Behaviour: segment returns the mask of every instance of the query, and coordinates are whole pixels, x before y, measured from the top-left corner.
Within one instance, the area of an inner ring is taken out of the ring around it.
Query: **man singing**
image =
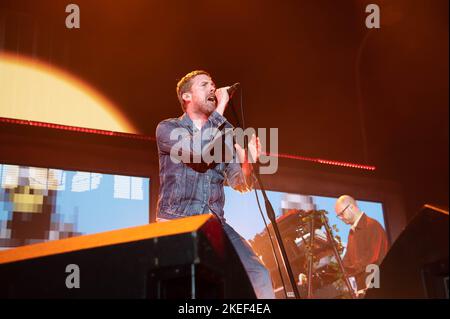
[[[233,127],[223,115],[229,101],[228,86],[217,89],[210,75],[204,71],[193,71],[184,76],[178,83],[176,89],[178,98],[184,113],[181,117],[164,120],[157,125],[156,134],[159,155],[160,177],[160,188],[157,212],[158,221],[167,220],[195,215],[212,213],[222,222],[223,228],[239,256],[245,268],[258,298],[275,298],[269,272],[262,264],[249,245],[234,229],[225,222],[223,207],[225,198],[223,189],[225,180],[229,186],[240,192],[246,192],[251,190],[253,186],[252,168],[247,159],[258,160],[260,153],[260,142],[253,134],[248,146],[248,157],[239,144],[234,144],[233,161],[201,161],[203,151],[214,138],[214,132]],[[179,149],[184,156],[176,157]]]

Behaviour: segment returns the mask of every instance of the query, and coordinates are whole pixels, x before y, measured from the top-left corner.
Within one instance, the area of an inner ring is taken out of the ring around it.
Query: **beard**
[[[209,116],[210,115],[213,113],[217,106],[217,102],[215,101],[210,101],[206,99],[207,100],[201,101],[200,100],[197,104],[196,102],[198,111]]]
[[[216,108],[216,104],[208,101],[209,102],[204,103],[200,106],[200,110],[204,113],[208,115],[212,114]]]
[[[194,94],[193,96],[191,109],[196,113],[205,115],[208,117],[214,112],[217,107],[217,99],[214,94]]]

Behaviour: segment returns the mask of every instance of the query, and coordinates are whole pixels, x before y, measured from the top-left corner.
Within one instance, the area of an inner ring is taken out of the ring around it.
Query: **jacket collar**
[[[366,227],[367,223],[367,217],[365,213],[363,212],[360,217],[356,222],[356,225],[354,225],[350,228],[354,231],[362,229]]]
[[[179,119],[181,124],[187,127],[193,127],[193,122],[186,112],[185,113],[179,117]]]
[[[191,118],[190,118],[186,112],[181,116],[179,117],[180,125],[187,129],[188,129],[191,134],[194,132],[194,127],[195,127],[193,122]]]

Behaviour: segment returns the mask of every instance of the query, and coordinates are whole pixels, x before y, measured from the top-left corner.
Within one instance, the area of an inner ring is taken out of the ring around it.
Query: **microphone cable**
[[[282,284],[286,299],[288,299],[288,295],[287,293],[285,281],[284,281],[282,272],[276,251],[273,239],[268,227],[267,221],[266,220],[261,206],[256,187],[253,188],[257,202],[257,205],[268,235],[272,250],[274,258]],[[245,121],[243,103],[243,91],[240,87],[240,104],[242,124],[241,126],[244,132],[246,128],[245,125]],[[238,124],[240,124],[239,118],[233,104],[230,98],[231,107],[233,112],[236,117]],[[246,135],[244,135],[244,149],[247,154],[248,148],[248,139]],[[254,172],[252,169],[252,176],[255,182],[257,182],[257,178],[254,176]],[[293,286],[292,289],[296,289]]]

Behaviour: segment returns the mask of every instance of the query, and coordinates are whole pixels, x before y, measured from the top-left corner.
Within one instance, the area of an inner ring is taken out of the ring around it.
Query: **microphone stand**
[[[298,289],[287,254],[276,220],[274,209],[267,196],[266,191],[263,185],[259,171],[256,166],[260,165],[253,165],[252,160],[248,163],[251,167],[252,174],[256,179],[260,187],[260,190],[264,198],[264,201],[267,214],[272,224],[275,235],[281,254],[283,262],[286,268],[291,285],[296,299],[301,299]],[[248,139],[246,135],[244,138],[244,144],[245,156],[248,160]],[[230,103],[234,114],[237,115],[230,96],[229,104]],[[239,120],[238,116],[235,117],[240,127],[242,126]],[[273,254],[276,254],[275,250]],[[282,276],[281,272],[279,276]]]
[[[272,223],[273,229],[275,233],[278,245],[282,256],[283,262],[286,268],[291,285],[296,299],[301,299],[298,289],[297,283],[296,283],[288,257],[286,251],[276,220],[274,209],[267,196],[266,191],[262,183],[259,171],[258,169],[254,169],[254,166],[251,162],[252,168],[252,173],[256,178],[260,187],[260,190],[263,195],[264,199],[265,206],[268,217]],[[279,275],[282,276],[282,274]]]

